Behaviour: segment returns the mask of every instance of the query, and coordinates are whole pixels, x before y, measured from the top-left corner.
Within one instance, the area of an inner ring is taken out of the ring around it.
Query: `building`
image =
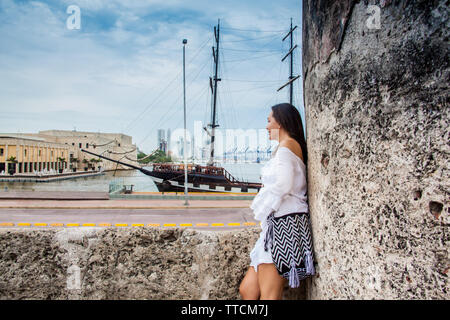
[[[167,153],[165,153],[169,156],[173,155],[172,154],[171,145],[171,129],[169,129],[171,128],[167,129]]]
[[[50,142],[38,137],[30,137],[8,134],[0,134],[0,174],[12,173],[13,174],[30,173],[55,170],[66,169],[68,156],[72,150],[69,146],[60,143]]]
[[[137,165],[137,150],[136,145],[132,144],[132,136],[116,133],[101,133],[58,130],[48,130],[33,134],[0,134],[0,173],[9,173],[8,169],[12,170],[14,174],[30,173],[55,170],[77,171],[126,169],[128,168],[81,151],[83,149],[127,163]],[[8,161],[8,159],[15,160],[16,162]]]
[[[168,150],[167,147],[167,141],[165,138],[165,130],[163,129],[158,129],[157,133],[158,135],[157,139],[158,149],[162,151],[163,151],[166,155]]]

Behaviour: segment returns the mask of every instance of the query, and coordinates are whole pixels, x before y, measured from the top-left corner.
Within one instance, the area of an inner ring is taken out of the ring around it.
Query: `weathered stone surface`
[[[304,0],[304,53],[303,57],[306,122],[309,157],[308,170],[308,191],[316,255],[319,275],[308,281],[308,297],[312,299],[448,299],[449,243],[449,132],[449,67],[448,40],[449,26],[447,1],[344,1],[339,5],[330,5],[330,1]],[[367,28],[368,5],[377,5],[380,10],[380,29]],[[340,30],[337,25],[346,26],[342,37],[335,36]]]
[[[68,296],[64,291],[66,284],[66,274],[67,264],[64,258],[66,252],[53,239],[54,232],[29,231],[27,230],[18,232],[14,230],[9,231],[1,230],[0,235],[0,298],[5,299],[64,299]]]
[[[7,299],[240,299],[238,287],[249,265],[249,252],[255,243],[260,231],[260,227],[244,229],[237,231],[203,231],[179,228],[109,228],[83,227],[79,228],[46,229],[36,230],[13,228],[0,230],[0,299]],[[304,299],[304,286],[298,289],[286,289],[284,299]],[[70,281],[75,273],[73,268],[79,269],[79,288]]]

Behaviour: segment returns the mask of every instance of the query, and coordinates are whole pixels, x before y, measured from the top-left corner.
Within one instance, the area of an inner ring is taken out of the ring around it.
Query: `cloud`
[[[221,19],[221,64],[219,72],[223,80],[219,85],[219,108],[218,115],[221,127],[264,127],[268,108],[276,102],[286,101],[286,92],[277,93],[276,90],[288,77],[288,66],[280,61],[288,46],[280,40],[288,28],[290,15],[300,25],[300,2],[288,0],[278,1],[129,1],[107,0],[21,1],[3,0],[0,4],[0,114],[13,114],[15,121],[11,121],[11,117],[0,117],[3,132],[24,132],[36,130],[29,115],[48,126],[39,130],[59,128],[113,132],[121,131],[132,136],[142,149],[150,152],[156,145],[156,129],[174,129],[183,122],[182,101],[182,39],[187,38],[187,83],[188,127],[192,128],[195,120],[209,121],[210,101],[209,77],[212,73],[213,26]],[[68,5],[79,5],[81,12],[81,30],[68,30],[66,26]],[[297,55],[297,68],[302,63]],[[22,114],[24,121],[18,121]]]

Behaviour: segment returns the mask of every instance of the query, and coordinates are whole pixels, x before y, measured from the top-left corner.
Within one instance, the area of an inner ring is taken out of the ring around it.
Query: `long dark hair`
[[[296,107],[291,104],[287,103],[283,103],[272,106],[271,108],[273,112],[273,116],[275,119],[288,134],[292,138],[296,140],[299,144],[301,148],[303,157],[303,161],[306,167],[308,158],[307,153],[307,146],[300,114]]]

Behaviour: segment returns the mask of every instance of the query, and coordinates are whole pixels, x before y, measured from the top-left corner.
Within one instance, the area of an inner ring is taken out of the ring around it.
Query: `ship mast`
[[[215,128],[220,126],[216,122],[216,116],[217,94],[217,82],[222,80],[218,76],[219,54],[219,46],[220,24],[220,20],[219,18],[217,27],[218,28],[214,27],[214,34],[216,45],[212,47],[213,59],[214,57],[215,71],[214,78],[210,78],[210,85],[212,92],[213,97],[212,106],[212,123],[207,125],[212,129],[210,134],[205,126],[204,130],[211,136],[210,158],[207,164],[209,166],[214,166],[214,152],[215,132]]]

